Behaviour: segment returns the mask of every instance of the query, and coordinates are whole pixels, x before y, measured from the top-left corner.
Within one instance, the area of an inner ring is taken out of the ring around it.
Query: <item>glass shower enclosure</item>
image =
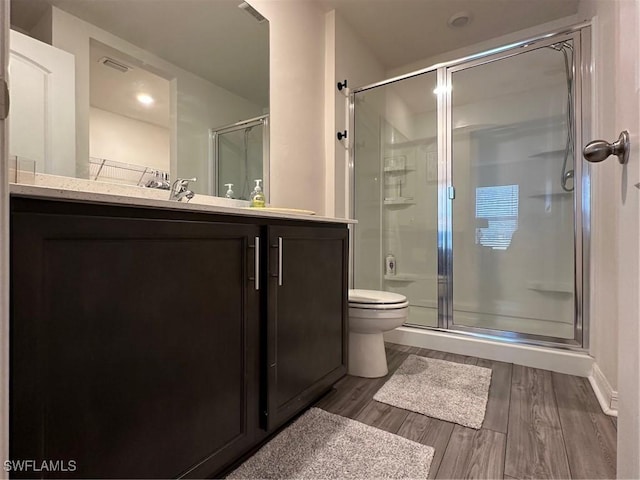
[[[589,198],[589,170],[579,157],[587,100],[589,27],[580,27],[512,45],[352,91],[352,208],[358,223],[354,230],[353,287],[386,290],[406,295],[411,305],[407,324],[538,344],[560,345],[570,348],[585,348],[585,252],[588,246]]]
[[[262,188],[268,199],[269,185],[269,115],[264,115],[233,124],[215,128],[210,130],[210,163],[212,167],[212,195],[217,196],[226,196],[230,190],[234,193],[227,196],[231,198],[243,200],[249,200],[257,179],[262,180]]]

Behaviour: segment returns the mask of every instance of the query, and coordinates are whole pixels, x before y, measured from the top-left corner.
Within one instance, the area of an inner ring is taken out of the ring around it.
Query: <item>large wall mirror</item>
[[[10,156],[35,164],[35,172],[132,185],[162,187],[176,178],[198,178],[191,188],[198,193],[226,195],[219,185],[235,183],[238,192],[259,177],[268,188],[269,42],[269,23],[249,3],[238,0],[11,0],[11,24],[9,77],[12,104],[9,143]],[[215,133],[263,117],[260,143],[255,140],[257,129],[243,131],[232,143],[226,141],[226,151],[233,147],[235,154],[222,160],[212,139]],[[224,165],[228,177],[216,170],[218,165]],[[228,162],[241,162],[229,167]]]

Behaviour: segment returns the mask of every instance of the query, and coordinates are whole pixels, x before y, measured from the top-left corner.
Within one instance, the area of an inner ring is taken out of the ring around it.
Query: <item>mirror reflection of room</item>
[[[122,52],[95,41],[90,42],[90,106],[89,135],[90,139],[89,178],[105,182],[154,187],[169,190],[170,150],[170,81],[150,71]]]
[[[238,0],[191,0],[162,0],[151,3],[132,0],[11,0],[10,77],[12,110],[9,147],[11,155],[34,165],[36,173],[159,188],[178,178],[198,178],[190,187],[195,193],[226,195],[216,187],[223,180],[213,164],[210,131],[217,126],[231,125],[269,114],[269,23],[246,3]],[[259,178],[268,186],[268,162],[264,160],[250,176]],[[260,158],[268,160],[268,141]]]
[[[213,194],[228,198],[243,200],[252,200],[256,185],[268,189],[268,176],[264,175],[264,166],[268,166],[268,156],[264,154],[268,149],[268,114],[260,117],[228,126],[212,129],[212,152],[214,156],[214,167],[217,174],[217,189]]]

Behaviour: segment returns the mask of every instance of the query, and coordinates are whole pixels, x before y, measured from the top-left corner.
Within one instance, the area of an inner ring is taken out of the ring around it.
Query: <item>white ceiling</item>
[[[205,78],[261,105],[268,106],[268,23],[259,24],[248,14],[237,7],[241,0],[11,0],[12,23],[29,31],[49,4],[53,4]],[[392,69],[499,36],[576,13],[580,0],[314,0],[326,11],[334,9],[366,43],[385,69]],[[472,21],[464,28],[452,28],[446,23],[450,16],[461,11],[469,12]]]
[[[268,107],[269,51],[269,22],[259,23],[248,13],[238,8],[241,0],[11,0],[11,23],[28,31],[34,26],[50,3],[76,16],[161,57],[176,65],[260,105]]]
[[[169,81],[144,69],[137,63],[120,52],[98,42],[92,41],[90,48],[90,100],[91,106],[163,127],[169,129],[170,109],[170,85]],[[100,61],[103,57],[107,57],[132,68],[128,72],[122,72],[104,65]],[[151,105],[144,105],[137,100],[137,95],[143,93],[149,95],[155,100]]]
[[[446,52],[577,13],[579,0],[317,0],[327,10],[334,9],[344,19],[366,44],[386,70],[393,69]],[[472,21],[465,27],[455,28],[448,26],[447,21],[452,15],[464,11],[469,12]]]

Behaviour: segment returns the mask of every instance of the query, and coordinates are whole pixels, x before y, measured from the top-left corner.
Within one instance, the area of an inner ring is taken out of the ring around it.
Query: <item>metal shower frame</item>
[[[208,177],[211,183],[209,194],[215,196],[221,196],[218,186],[219,158],[219,137],[220,135],[249,128],[256,126],[262,126],[263,164],[263,168],[262,189],[268,202],[270,195],[270,153],[269,114],[259,116],[232,124],[210,129],[209,132],[209,166]]]
[[[480,338],[582,351],[589,348],[590,266],[590,224],[591,210],[590,165],[581,158],[581,146],[589,142],[591,129],[591,24],[586,22],[529,38],[513,43],[447,62],[436,64],[426,68],[369,85],[353,89],[349,96],[349,130],[355,133],[355,96],[359,93],[432,72],[436,72],[438,89],[447,93],[437,95],[438,202],[438,327],[432,327],[410,324],[408,326],[464,335]],[[453,324],[453,241],[452,234],[453,200],[449,198],[449,187],[452,187],[452,134],[451,79],[453,73],[524,53],[572,39],[574,47],[574,150],[575,188],[574,197],[574,339],[568,339],[458,325]],[[355,143],[354,134],[349,137],[349,176],[350,218],[355,218]],[[355,267],[354,244],[352,239],[350,264],[352,273]],[[349,280],[353,287],[353,274]]]

